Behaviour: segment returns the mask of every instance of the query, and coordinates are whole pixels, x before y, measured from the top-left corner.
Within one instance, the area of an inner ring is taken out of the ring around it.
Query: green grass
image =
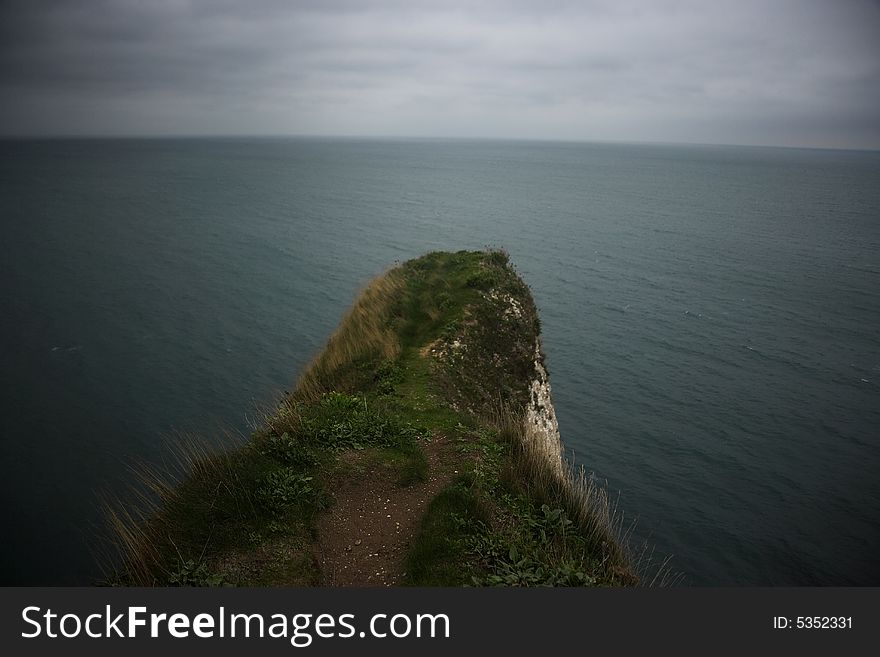
[[[474,491],[472,478],[461,475],[432,500],[422,521],[417,540],[408,552],[406,566],[406,583],[415,586],[452,586],[472,584],[473,568],[463,569],[462,564],[467,556],[467,541],[476,537],[480,527],[490,518],[484,505],[482,496]]]
[[[121,580],[139,584],[172,584],[179,578],[180,564],[192,564],[191,570],[212,574],[210,566],[223,561],[225,555],[245,551],[264,542],[281,538],[294,543],[308,542],[315,530],[315,515],[332,504],[332,497],[324,485],[340,451],[373,449],[377,459],[394,471],[399,485],[410,485],[427,477],[427,462],[418,441],[426,430],[389,413],[363,396],[329,393],[313,404],[291,404],[283,421],[285,429],[281,434],[260,435],[236,450],[214,454],[194,453],[188,457],[188,476],[175,486],[167,475],[151,472],[144,476],[160,499],[139,517],[127,517],[113,511],[118,534],[126,539],[127,569]]]
[[[581,474],[561,473],[550,466],[520,417],[528,401],[540,328],[537,310],[527,287],[513,270],[505,252],[431,253],[396,268],[368,284],[320,353],[301,375],[293,392],[267,414],[248,442],[219,453],[191,443],[180,449],[178,463],[166,471],[145,470],[139,505],[113,503],[109,515],[123,563],[110,580],[124,584],[241,585],[316,584],[322,577],[310,551],[318,516],[333,505],[331,482],[341,477],[361,477],[378,465],[400,488],[427,480],[429,473],[423,446],[426,437],[444,437],[457,445],[453,464],[458,476],[430,503],[407,559],[407,583],[418,585],[578,585],[635,583],[636,575],[605,493]],[[338,458],[353,451],[358,459]]]
[[[506,422],[499,422],[500,428],[489,428],[489,422],[475,429],[460,428],[459,451],[468,456],[469,469],[447,488],[429,507],[411,551],[408,567],[408,583],[423,586],[455,586],[465,584],[481,586],[558,586],[631,585],[638,581],[618,542],[618,530],[603,491],[578,478],[560,479],[556,471],[546,468],[545,457],[522,448],[521,424],[515,417],[505,416]]]

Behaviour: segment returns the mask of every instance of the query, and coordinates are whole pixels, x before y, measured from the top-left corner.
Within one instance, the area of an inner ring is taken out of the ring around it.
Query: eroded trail
[[[329,586],[394,586],[400,584],[404,576],[407,550],[418,529],[423,515],[432,499],[445,487],[456,474],[455,447],[448,438],[433,437],[421,445],[429,464],[427,480],[404,486],[397,484],[397,473],[362,452],[350,452],[345,457],[347,466],[358,472],[358,476],[340,476],[331,483],[335,502],[318,521],[318,537],[315,543],[315,557],[323,575],[323,584]]]

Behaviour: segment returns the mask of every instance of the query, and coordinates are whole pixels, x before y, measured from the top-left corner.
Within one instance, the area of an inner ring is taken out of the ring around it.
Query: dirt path
[[[455,475],[456,461],[453,444],[444,437],[436,437],[421,445],[429,462],[428,480],[405,487],[398,486],[393,472],[379,464],[368,465],[361,476],[341,478],[332,483],[335,503],[318,522],[318,538],[315,544],[315,557],[321,568],[326,586],[392,586],[400,584],[405,573],[405,559],[408,548],[418,529],[423,515],[429,503]],[[356,467],[364,454],[354,453],[349,455],[351,465]]]

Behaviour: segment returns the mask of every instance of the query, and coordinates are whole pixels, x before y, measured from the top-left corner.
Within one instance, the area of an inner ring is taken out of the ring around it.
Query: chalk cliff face
[[[491,285],[464,309],[464,319],[429,350],[438,363],[441,377],[446,380],[448,395],[455,406],[478,414],[493,410],[495,406],[502,405],[523,418],[529,430],[528,436],[560,475],[564,472],[560,432],[552,399],[551,386],[541,345],[538,313],[529,289],[508,265],[498,269],[500,275],[486,278]]]
[[[534,429],[534,439],[541,450],[545,452],[548,460],[561,476],[563,472],[562,449],[561,438],[555,411],[552,400],[551,389],[548,373],[543,364],[543,357],[540,346],[540,342],[536,340],[534,364],[535,375],[530,384],[530,397],[526,410],[526,421],[528,426]]]

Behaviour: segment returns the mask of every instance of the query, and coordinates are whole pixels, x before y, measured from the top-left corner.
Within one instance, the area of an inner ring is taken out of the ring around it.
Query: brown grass
[[[540,503],[564,510],[594,554],[601,555],[599,569],[604,579],[617,585],[635,585],[639,583],[639,561],[628,547],[628,531],[623,524],[623,516],[618,512],[617,505],[610,500],[605,487],[600,485],[582,467],[577,468],[559,453],[559,461],[553,452],[560,446],[546,446],[546,437],[520,414],[508,408],[502,407],[491,412],[486,422],[497,429],[500,435],[511,448],[510,475],[526,495]]]
[[[340,371],[361,359],[370,358],[395,359],[400,353],[401,345],[393,323],[393,311],[395,302],[399,300],[406,285],[399,268],[378,276],[364,288],[325,346],[300,376],[291,397],[295,401],[308,403],[316,401],[327,392],[337,389],[334,378]]]
[[[229,456],[236,445],[240,446],[244,440],[240,435],[226,432],[226,448],[211,446],[202,438],[189,434],[178,435],[165,451],[170,459],[160,466],[140,465],[129,468],[134,482],[125,498],[103,498],[102,505],[109,529],[108,546],[98,560],[108,584],[118,581],[126,585],[139,586],[152,586],[166,581],[170,571],[165,549],[170,542],[173,546],[172,532],[162,511],[180,495],[179,482],[185,477],[195,477],[218,474],[225,469],[230,481],[235,477]],[[178,553],[180,561],[186,560]]]

